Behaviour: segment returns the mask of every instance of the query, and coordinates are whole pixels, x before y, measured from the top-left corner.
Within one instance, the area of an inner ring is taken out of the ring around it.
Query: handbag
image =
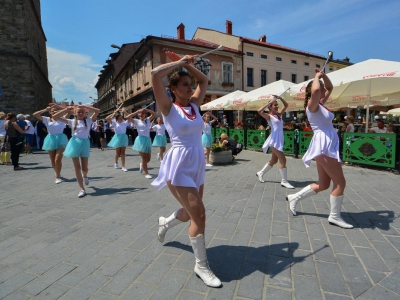
[[[9,152],[11,149],[10,142],[9,142],[7,137],[8,137],[7,133],[4,139],[0,144],[0,152]]]

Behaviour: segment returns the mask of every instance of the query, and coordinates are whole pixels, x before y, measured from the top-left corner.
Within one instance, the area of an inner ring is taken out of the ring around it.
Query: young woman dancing
[[[330,214],[328,218],[329,223],[345,228],[354,228],[351,224],[346,223],[340,216],[341,208],[346,181],[343,172],[339,152],[339,140],[338,135],[332,124],[334,114],[323,105],[328,99],[333,89],[332,83],[326,75],[318,69],[314,69],[316,73],[314,79],[307,85],[306,92],[305,107],[308,119],[310,123],[314,133],[308,149],[302,159],[306,166],[309,167],[312,159],[316,160],[318,175],[318,183],[314,183],[304,188],[299,192],[287,196],[292,214],[296,216],[296,205],[299,200],[306,198],[329,188],[331,180],[333,182],[333,189],[330,196],[330,203],[331,207]]]
[[[151,146],[150,129],[152,121],[155,116],[155,112],[151,110],[147,109],[141,109],[129,115],[130,118],[135,115],[139,115],[139,119],[132,119],[132,122],[135,126],[137,128],[138,136],[135,140],[134,144],[131,149],[138,151],[142,159],[142,161],[139,166],[140,173],[145,173],[145,178],[150,179],[153,177],[148,173],[148,165],[147,165],[151,158]],[[149,117],[146,117],[147,113],[151,113]]]
[[[202,145],[206,150],[206,167],[212,167],[213,165],[209,163],[211,162],[209,160],[211,147],[212,145],[212,136],[211,134],[212,124],[217,121],[217,118],[210,113],[212,112],[208,112],[204,114],[203,115],[204,125],[202,139]],[[212,116],[213,120],[209,121]]]
[[[48,151],[50,158],[52,166],[55,172],[55,183],[58,184],[62,182],[61,175],[63,152],[68,142],[67,136],[63,132],[66,125],[62,121],[54,119],[54,115],[63,108],[57,105],[53,105],[41,110],[34,113],[33,112],[33,116],[45,124],[47,128],[48,134],[44,140],[42,149]],[[70,115],[70,112],[68,110],[63,117],[67,119]],[[41,114],[46,113],[48,111],[51,117],[42,116]]]
[[[61,121],[70,126],[72,130],[72,136],[67,145],[63,154],[66,157],[72,158],[76,177],[80,190],[78,194],[79,198],[86,196],[86,192],[83,184],[88,185],[89,184],[88,173],[88,159],[90,155],[90,146],[89,135],[91,126],[93,121],[96,120],[98,113],[99,115],[100,110],[96,108],[79,105],[77,106],[71,107],[61,110],[53,115],[53,119]],[[75,114],[75,120],[67,119],[61,117],[65,114],[73,111]],[[93,111],[92,115],[85,119],[85,108]]]
[[[258,172],[256,174],[260,182],[264,183],[263,175],[271,169],[278,161],[280,162],[279,169],[282,178],[281,182],[281,186],[285,187],[289,189],[295,189],[287,180],[286,156],[283,152],[284,139],[283,130],[283,122],[281,116],[286,110],[289,104],[281,97],[273,94],[274,99],[270,101],[259,109],[258,110],[259,115],[266,119],[271,129],[271,133],[263,145],[262,149],[266,154],[270,146],[272,150],[272,156],[269,162]],[[279,111],[277,99],[280,99],[284,105],[280,111]],[[265,113],[264,111],[267,107],[269,109],[269,113]]]
[[[221,281],[210,271],[206,254],[204,233],[205,229],[205,208],[202,200],[203,196],[205,169],[205,161],[201,138],[204,123],[198,109],[206,93],[208,82],[207,77],[193,66],[194,56],[187,55],[182,58],[177,57],[186,63],[181,65],[191,73],[180,71],[170,76],[169,86],[173,99],[173,103],[169,100],[162,78],[170,73],[176,66],[171,63],[163,64],[155,69],[164,68],[152,76],[153,87],[158,106],[163,116],[164,122],[170,137],[172,147],[165,155],[160,167],[159,176],[153,181],[152,185],[159,189],[167,185],[174,196],[183,207],[174,212],[168,217],[159,217],[159,225],[158,238],[162,243],[168,229],[179,224],[190,220],[189,233],[190,240],[196,259],[194,271],[203,281],[207,285],[211,287],[221,287]],[[191,74],[197,82],[197,88],[193,94]]]
[[[157,121],[157,125],[152,125],[149,130],[154,130],[156,131],[156,135],[153,141],[152,147],[159,147],[161,152],[157,153],[157,160],[163,161],[164,155],[164,154],[166,150],[167,141],[165,133],[166,130],[161,117],[159,117],[155,120]]]
[[[120,156],[121,158],[122,171],[126,172],[128,171],[125,166],[125,152],[128,145],[128,137],[126,133],[127,128],[130,124],[130,120],[124,120],[123,116],[123,112],[119,107],[115,112],[106,117],[107,122],[114,127],[115,134],[107,146],[115,148],[115,159],[114,168],[117,169],[119,168],[118,161]]]

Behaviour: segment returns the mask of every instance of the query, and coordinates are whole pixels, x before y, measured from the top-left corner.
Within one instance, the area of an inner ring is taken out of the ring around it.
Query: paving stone
[[[69,300],[84,299],[88,298],[98,290],[109,280],[108,278],[99,276],[92,274],[84,280],[77,286],[68,292],[62,299],[65,300]]]
[[[154,300],[173,299],[177,298],[178,295],[188,278],[190,274],[189,272],[175,269],[171,269],[165,277],[164,279],[158,286],[150,298]]]
[[[54,283],[46,289],[44,290],[35,297],[33,298],[35,299],[46,300],[57,299],[59,298],[69,290],[69,288],[56,283]]]
[[[25,273],[19,273],[19,274],[7,280],[1,284],[0,285],[0,299],[1,299],[15,291],[23,286],[29,282],[35,279],[35,276]]]
[[[269,300],[292,300],[292,292],[285,290],[272,287],[267,287],[266,292],[266,299]]]
[[[356,250],[359,256],[368,270],[376,271],[381,272],[386,272],[390,271],[389,269],[379,255],[374,249],[364,248],[357,247]]]
[[[380,285],[400,295],[400,268],[396,270],[396,271],[389,275],[384,279],[380,282]]]
[[[134,283],[120,299],[123,300],[132,300],[132,295],[134,295],[135,300],[142,300],[148,299],[148,297],[153,290],[155,286],[143,283]]]
[[[241,279],[237,293],[238,296],[254,299],[262,299],[262,295],[266,271],[266,266],[259,266],[248,264],[244,264],[240,278]]]
[[[294,281],[295,299],[300,300],[305,299],[303,300],[316,299],[320,299],[322,298],[321,291],[319,287],[318,283],[314,278],[299,276],[294,276]]]
[[[326,292],[330,292],[338,294],[346,295],[350,295],[344,279],[342,274],[337,264],[333,263],[317,262],[317,268],[319,275],[321,283],[322,290]]]
[[[184,290],[182,290],[177,300],[188,300],[186,299],[195,300],[203,300],[205,298],[205,294],[203,294],[195,292]]]
[[[371,289],[358,298],[358,299],[363,300],[374,300],[378,299],[393,300],[397,300],[399,299],[399,295],[394,293],[389,290],[378,285],[376,286],[375,286]]]

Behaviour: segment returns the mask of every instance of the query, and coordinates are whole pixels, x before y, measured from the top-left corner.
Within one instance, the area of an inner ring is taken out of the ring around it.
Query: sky
[[[185,24],[185,39],[191,39],[198,27],[206,28],[224,32],[226,19],[231,21],[234,35],[256,39],[265,34],[268,42],[274,43],[304,51],[326,56],[328,51],[333,51],[335,59],[349,58],[354,63],[373,58],[396,61],[400,61],[400,0],[321,0],[317,1],[259,0],[242,1],[234,0],[173,1],[103,0],[41,0],[42,25],[47,39],[47,48],[49,79],[53,87],[53,97],[58,101],[66,100],[85,103],[93,101],[90,97],[97,99],[97,91],[94,87],[98,79],[98,75],[110,53],[117,52],[110,45],[137,42],[148,35],[176,37],[178,24]]]

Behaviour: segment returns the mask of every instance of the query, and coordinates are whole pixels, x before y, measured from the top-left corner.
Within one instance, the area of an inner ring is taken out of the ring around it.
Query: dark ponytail
[[[190,78],[191,78],[190,74],[186,72],[182,71],[177,71],[179,72],[174,72],[169,78],[169,82],[168,87],[170,91],[170,92],[173,102],[175,102],[175,96],[171,89],[171,87],[175,87],[177,86],[179,81],[182,77],[186,76]]]
[[[305,92],[305,96],[304,107],[305,111],[308,105],[308,102],[311,97],[311,90],[313,81],[310,81],[307,86]]]

